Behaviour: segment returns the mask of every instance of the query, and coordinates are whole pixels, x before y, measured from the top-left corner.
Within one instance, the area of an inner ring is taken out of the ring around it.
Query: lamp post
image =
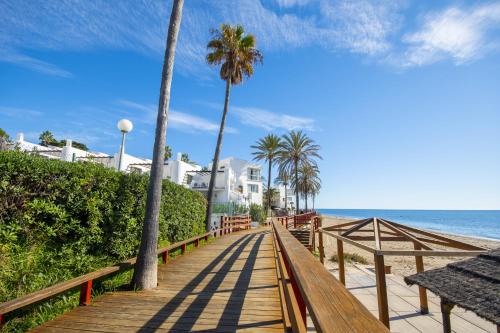
[[[123,155],[124,155],[125,147],[125,138],[126,134],[132,130],[133,126],[132,122],[127,119],[121,119],[117,124],[118,129],[122,132],[122,138],[119,157],[118,170],[121,171]]]

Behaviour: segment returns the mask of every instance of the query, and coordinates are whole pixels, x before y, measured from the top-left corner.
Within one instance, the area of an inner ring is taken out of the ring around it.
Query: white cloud
[[[232,110],[243,124],[263,129],[267,131],[272,131],[280,129],[289,130],[305,129],[306,130],[314,130],[314,119],[298,117],[285,114],[280,114],[257,108],[249,107],[232,107]]]
[[[279,6],[285,7],[302,6],[303,6],[312,2],[314,0],[276,0]]]
[[[218,123],[196,116],[186,113],[174,110],[170,110],[168,120],[168,127],[191,132],[200,132],[217,133],[220,126]],[[150,125],[156,123],[157,111],[157,107],[152,104],[142,104],[126,100],[119,100],[116,102],[120,105],[130,109],[139,111],[142,113],[131,117],[134,119]],[[228,126],[224,129],[228,133],[237,133],[238,131],[234,128]]]
[[[400,6],[399,2],[355,0],[357,1],[325,1],[321,3],[321,10],[324,17],[327,21],[328,28],[325,32],[329,39],[335,46],[347,49],[355,53],[373,55],[385,52],[390,49],[390,43],[387,38],[393,33],[399,29],[401,18],[397,13]]]
[[[74,76],[70,72],[63,69],[53,64],[37,59],[8,50],[4,50],[0,49],[0,61],[11,63],[13,63],[19,66],[34,70],[41,73],[59,77],[68,78]]]
[[[493,30],[500,28],[500,3],[493,3],[469,8],[450,7],[440,12],[429,14],[424,17],[422,27],[417,31],[404,36],[404,40],[409,46],[404,56],[403,66],[417,66],[430,64],[445,59],[451,58],[457,64],[463,64],[479,58],[489,51],[498,48],[500,42],[488,34]]]
[[[43,113],[39,111],[31,109],[19,108],[14,107],[0,106],[0,114],[7,117],[13,118],[28,119],[34,117],[38,117],[42,115],[43,115]]]
[[[176,56],[175,68],[184,73],[204,76],[212,75],[205,61],[206,44],[210,37],[208,29],[216,27],[222,22],[239,23],[256,36],[259,46],[264,52],[315,45],[319,45],[330,50],[344,50],[371,55],[387,47],[386,37],[393,29],[395,13],[398,7],[381,0],[376,2],[337,0],[328,1],[306,0],[277,0],[282,6],[271,8],[266,0],[198,0],[191,2],[186,2]],[[170,1],[128,0],[60,0],[56,1],[4,0],[0,3],[0,50],[10,50],[18,53],[17,64],[53,75],[69,76],[69,72],[58,68],[56,64],[49,64],[25,55],[27,51],[86,51],[98,49],[112,49],[131,50],[159,59],[163,56],[170,5]],[[290,12],[287,7],[282,14],[279,8],[294,6],[299,9],[308,4],[308,11]]]

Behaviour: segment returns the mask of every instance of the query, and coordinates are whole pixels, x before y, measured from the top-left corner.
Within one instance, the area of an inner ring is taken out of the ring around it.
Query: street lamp
[[[118,129],[122,132],[122,138],[119,157],[118,170],[121,171],[122,162],[123,154],[124,156],[125,144],[125,135],[133,129],[133,125],[132,122],[127,119],[121,119],[117,124]]]

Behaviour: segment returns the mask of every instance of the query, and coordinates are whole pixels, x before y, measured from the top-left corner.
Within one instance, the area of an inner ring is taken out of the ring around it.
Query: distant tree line
[[[60,140],[60,141],[56,139],[51,131],[47,130],[45,130],[40,134],[39,139],[39,144],[43,146],[51,146],[62,147],[66,145],[66,140]],[[89,151],[88,147],[84,144],[77,141],[72,141],[72,147],[86,151]]]

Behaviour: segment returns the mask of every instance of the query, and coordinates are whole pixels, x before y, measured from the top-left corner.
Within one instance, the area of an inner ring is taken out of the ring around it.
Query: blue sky
[[[230,117],[221,155],[251,158],[249,145],[270,132],[281,134],[291,129],[303,129],[322,146],[320,166],[323,188],[316,207],[329,208],[476,209],[500,209],[500,1],[389,1],[253,0],[217,1],[186,1],[176,59],[167,142],[175,151],[187,152],[193,160],[206,165],[213,154],[224,95],[224,83],[218,78],[217,69],[208,67],[204,61],[210,29],[224,22],[239,23],[256,36],[258,46],[264,54],[264,64],[256,68],[254,77],[232,91]],[[59,139],[70,138],[86,143],[93,150],[113,153],[118,149],[119,137],[116,121],[126,116],[136,125],[127,142],[127,152],[149,158],[152,150],[155,114],[170,5],[169,1],[60,0],[56,1],[4,0],[0,2],[0,126],[13,136],[23,131],[28,139],[36,140],[41,130],[50,129]]]

